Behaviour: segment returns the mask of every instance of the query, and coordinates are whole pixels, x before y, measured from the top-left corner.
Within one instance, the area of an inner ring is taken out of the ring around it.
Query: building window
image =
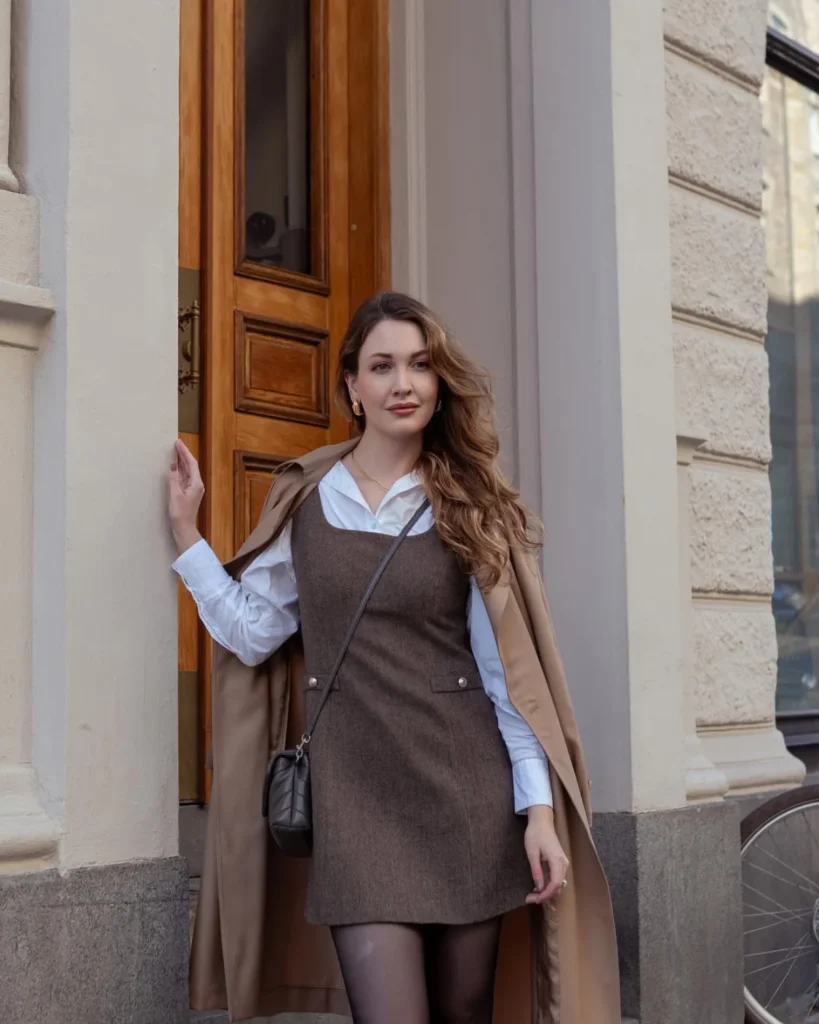
[[[772,447],[771,482],[775,587],[772,601],[778,640],[778,679],[776,705],[781,726],[792,746],[819,743],[819,37],[809,22],[787,24],[772,8],[768,36],[768,62],[762,92],[764,136],[764,221],[767,247],[768,325],[766,344],[770,367],[770,431]]]

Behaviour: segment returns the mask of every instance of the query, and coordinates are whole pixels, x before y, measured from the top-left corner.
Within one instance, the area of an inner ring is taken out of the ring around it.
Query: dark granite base
[[[188,1020],[188,878],[185,863],[181,858],[75,870],[61,877],[56,871],[0,877],[0,1021],[4,1024],[182,1024]]]
[[[623,1015],[649,1024],[743,1024],[742,917],[740,870],[739,807],[725,802],[649,813],[602,813],[595,815],[594,834],[612,891],[620,953]]]

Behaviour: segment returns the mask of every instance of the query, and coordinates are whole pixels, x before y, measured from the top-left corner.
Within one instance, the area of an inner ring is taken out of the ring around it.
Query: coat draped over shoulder
[[[305,723],[302,693],[303,655],[298,634],[260,666],[250,667],[216,644],[213,678],[213,781],[205,859],[191,955],[191,1002],[194,1009],[227,1008],[232,1021],[287,1012],[349,1014],[349,1009],[329,929],[307,925],[303,915],[309,862],[284,857],[272,841],[261,813],[262,782],[271,752],[296,743]],[[513,549],[508,577],[485,597],[504,669],[510,699],[529,725],[550,759],[556,831],[570,863],[569,884],[551,905],[519,908],[504,919],[497,972],[494,1024],[620,1024],[619,972],[612,909],[607,882],[591,838],[589,784],[572,707],[536,558]],[[355,445],[354,441],[317,450],[283,467],[268,496],[258,526],[226,568],[235,578],[275,537],[327,471]]]

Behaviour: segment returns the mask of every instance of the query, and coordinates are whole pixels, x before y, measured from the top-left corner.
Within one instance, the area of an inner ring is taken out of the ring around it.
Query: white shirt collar
[[[369,507],[366,502],[357,483],[349,470],[340,460],[331,468],[322,481],[325,485],[361,505],[369,511]],[[389,503],[398,498],[415,499],[423,493],[423,488],[417,471],[414,470],[396,480],[384,497],[379,507],[379,512]]]

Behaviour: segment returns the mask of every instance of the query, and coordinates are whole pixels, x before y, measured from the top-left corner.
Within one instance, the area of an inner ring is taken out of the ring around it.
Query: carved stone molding
[[[51,292],[42,288],[0,280],[0,347],[9,346],[34,350],[38,349],[45,335],[45,329],[55,310],[55,301]]]
[[[29,765],[19,764],[0,767],[0,874],[9,872],[38,870],[51,866],[56,856],[60,832],[58,824],[47,815],[38,801],[34,772]]]

